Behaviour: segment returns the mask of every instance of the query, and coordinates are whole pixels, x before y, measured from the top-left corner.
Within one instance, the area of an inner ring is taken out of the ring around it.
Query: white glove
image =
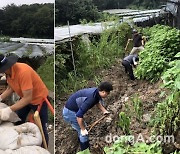
[[[82,130],[82,128],[80,132],[82,136],[84,136],[88,135],[88,131],[86,129]]]
[[[110,112],[106,110],[106,111],[103,112],[104,115],[106,115],[110,114]]]
[[[134,62],[135,67],[138,63],[136,62]]]
[[[12,114],[12,109],[11,111],[10,107],[5,107],[7,108],[0,109],[0,119],[4,121],[7,121],[9,119],[11,112]]]

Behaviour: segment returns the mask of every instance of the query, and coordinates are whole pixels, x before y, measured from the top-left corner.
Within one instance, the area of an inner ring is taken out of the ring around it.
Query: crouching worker
[[[0,101],[4,100],[14,92],[18,95],[19,95],[20,99],[14,104],[13,105],[3,109],[0,109],[0,119],[5,121],[10,118],[9,117],[13,110],[14,111],[15,111],[21,120],[22,121],[15,123],[18,125],[24,123],[25,123],[27,117],[30,110],[36,111],[39,104],[43,103],[39,114],[40,114],[41,121],[45,137],[47,143],[48,145],[48,135],[47,128],[48,116],[47,103],[44,102],[44,97],[45,99],[48,95],[48,90],[43,82],[39,76],[31,67],[24,63],[21,63],[17,62],[18,58],[17,56],[13,55],[7,57],[1,54],[0,55],[0,73],[5,73],[8,85],[8,87],[0,96]]]
[[[93,88],[88,88],[80,90],[70,96],[64,107],[63,112],[63,117],[65,121],[71,124],[72,128],[76,130],[78,134],[78,138],[80,143],[81,152],[82,151],[86,149],[89,148],[88,130],[87,132],[86,127],[85,123],[83,119],[83,115],[91,108],[95,105],[104,113],[102,114],[106,114],[110,113],[101,105],[102,98],[106,98],[113,89],[112,84],[108,82],[102,82],[97,89],[96,87]]]
[[[123,59],[122,64],[124,66],[125,70],[125,72],[129,74],[131,80],[135,80],[134,73],[133,75],[133,70],[132,66],[135,67],[136,67],[137,63],[139,60],[138,56],[136,54],[132,54],[128,56]]]

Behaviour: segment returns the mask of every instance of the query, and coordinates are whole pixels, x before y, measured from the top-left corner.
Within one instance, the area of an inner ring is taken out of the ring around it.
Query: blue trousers
[[[48,117],[48,112],[47,103],[45,102],[43,102],[41,109],[39,114],[40,116],[41,121],[43,130],[45,137],[47,145],[48,145],[49,138],[47,129]],[[36,111],[38,107],[38,105],[32,105],[30,104],[21,109],[17,111],[16,112],[19,117],[22,120],[18,122],[16,122],[16,125],[19,125],[25,123],[28,115],[30,111],[31,110]]]
[[[82,151],[88,148],[89,148],[89,142],[88,135],[84,136],[81,135],[80,131],[81,129],[77,121],[76,112],[70,110],[65,107],[64,106],[63,113],[63,117],[66,122],[70,124],[71,124],[72,128],[76,130],[78,134],[78,138],[80,143],[80,146]]]

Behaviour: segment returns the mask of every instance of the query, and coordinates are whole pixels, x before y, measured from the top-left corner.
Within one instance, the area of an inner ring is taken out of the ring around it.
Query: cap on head
[[[136,33],[139,32],[135,29],[134,28],[132,32],[134,33]]]
[[[104,91],[109,92],[113,90],[113,87],[111,83],[107,82],[103,82],[99,85],[98,89],[99,87],[99,91]]]
[[[13,55],[6,57],[5,55],[1,54],[0,55],[0,73],[3,73],[7,70],[13,65],[17,62],[18,58],[17,56]]]

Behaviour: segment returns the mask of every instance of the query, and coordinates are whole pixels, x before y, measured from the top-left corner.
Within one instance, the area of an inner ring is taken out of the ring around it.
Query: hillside
[[[144,115],[151,115],[153,111],[155,104],[162,99],[158,97],[161,92],[160,85],[162,81],[152,84],[147,81],[137,80],[133,81],[129,80],[128,76],[125,74],[124,69],[121,64],[121,59],[118,59],[116,64],[109,69],[108,70],[104,70],[99,73],[103,76],[103,81],[109,81],[113,83],[114,89],[109,96],[105,101],[106,107],[112,113],[108,117],[104,119],[93,128],[89,134],[91,150],[92,154],[99,154],[103,153],[103,148],[111,144],[106,143],[105,138],[109,135],[117,135],[119,136],[124,134],[118,125],[117,126],[119,112],[124,111],[125,105],[129,102],[130,98],[134,96],[135,93],[138,93],[143,102]],[[66,98],[62,98],[56,105],[56,154],[71,154],[75,153],[80,150],[77,138],[76,132],[68,125],[63,121],[62,116],[62,110],[65,103]],[[140,124],[133,118],[130,128],[135,136],[141,133],[147,138],[151,130],[146,126],[145,121]],[[94,107],[86,114],[85,119],[88,125],[92,124],[95,121],[102,117],[102,115],[96,107]],[[89,87],[96,85],[90,81],[89,83]]]

